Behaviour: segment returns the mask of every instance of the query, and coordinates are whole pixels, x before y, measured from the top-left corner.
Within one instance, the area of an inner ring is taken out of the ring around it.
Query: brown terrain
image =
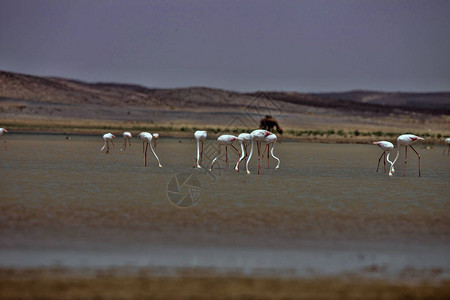
[[[337,93],[259,92],[243,93],[203,87],[197,87],[170,89],[155,89],[136,85],[107,83],[90,83],[54,77],[41,77],[0,71],[0,125],[12,131],[31,131],[99,134],[106,130],[113,131],[127,130],[134,131],[144,130],[155,131],[168,135],[190,137],[194,129],[201,128],[215,133],[248,131],[258,128],[259,120],[265,115],[271,115],[277,119],[284,130],[284,136],[288,138],[309,141],[336,142],[366,142],[383,138],[392,139],[398,134],[411,133],[425,136],[430,143],[441,143],[444,137],[450,135],[450,92],[422,93],[392,93],[369,91],[356,91]]]

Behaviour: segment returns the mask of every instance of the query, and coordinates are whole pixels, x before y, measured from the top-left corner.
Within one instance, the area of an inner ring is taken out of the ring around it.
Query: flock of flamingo
[[[239,166],[242,160],[246,159],[246,170],[249,175],[248,164],[253,152],[253,142],[256,142],[258,153],[258,165],[257,172],[260,173],[261,165],[261,157],[264,157],[267,149],[267,156],[269,161],[269,154],[278,162],[275,169],[279,168],[280,162],[279,158],[274,155],[273,150],[278,137],[274,134],[266,130],[258,129],[249,134],[250,133],[243,133],[237,136],[227,134],[219,136],[217,139],[218,143],[218,150],[217,155],[213,160],[209,169],[211,172],[222,151],[222,146],[225,146],[225,156],[226,168],[228,164],[228,145],[237,153],[239,158],[234,168],[239,172]],[[158,162],[159,167],[162,167],[159,159],[154,150],[157,145],[158,133],[153,134],[146,132],[142,132],[137,136],[143,141],[143,146],[144,166],[147,166],[147,154],[149,145],[151,150]],[[197,157],[193,167],[202,168],[203,144],[207,137],[207,131],[197,131],[193,134],[197,142]],[[106,150],[106,153],[109,153],[109,142],[114,146],[113,139],[116,137],[111,133],[103,134],[104,144],[100,151]],[[121,151],[125,151],[127,144],[131,145],[130,139],[133,135],[129,132],[123,132],[124,142]],[[241,146],[241,153],[233,144],[237,139]],[[261,143],[266,143],[263,153],[261,154]],[[250,143],[251,145],[250,154],[247,153],[247,148]]]
[[[234,167],[238,173],[240,169],[240,163],[246,159],[245,165],[247,174],[250,174],[248,167],[254,148],[255,141],[258,153],[258,160],[257,173],[260,174],[261,164],[261,158],[264,158],[267,149],[268,167],[270,155],[277,160],[276,170],[280,165],[280,159],[274,155],[273,151],[278,137],[275,134],[263,129],[258,129],[248,133],[242,133],[237,136],[227,134],[217,137],[218,147],[217,155],[213,160],[209,169],[211,172],[221,153],[223,145],[225,148],[225,162],[227,168],[228,162],[228,146],[237,153],[239,158]],[[394,145],[388,141],[379,141],[374,143],[384,150],[379,158],[376,172],[378,172],[381,160],[383,157],[384,171],[386,174],[386,161],[390,164],[389,169],[389,176],[393,176],[395,172],[394,165],[399,157],[401,146],[405,146],[405,159],[403,176],[406,176],[407,151],[409,146],[414,151],[418,158],[418,171],[419,177],[421,177],[420,166],[420,155],[414,148],[412,144],[425,139],[412,134],[402,134],[397,139],[397,152],[393,161],[390,160],[390,151],[394,149]],[[143,148],[144,166],[147,166],[147,154],[149,146],[157,161],[159,167],[163,167],[154,149],[157,147],[158,133],[141,132],[138,136],[143,142]],[[207,137],[207,131],[196,131],[194,134],[197,144],[197,156],[193,167],[202,168],[203,144]],[[111,133],[103,134],[104,144],[100,151],[106,150],[107,155],[109,152],[109,142],[114,147],[113,139],[116,137]],[[127,144],[131,146],[132,133],[128,132],[123,132],[124,142],[121,151],[126,150]],[[446,147],[444,149],[443,156],[447,150],[447,156],[450,156],[450,138],[445,138]],[[5,151],[7,151],[7,144],[3,135],[8,132],[5,128],[0,128],[0,136],[5,144]],[[241,152],[232,144],[237,140],[240,144]],[[265,143],[264,150],[261,155],[261,143]],[[247,150],[249,143],[251,147],[248,155]]]

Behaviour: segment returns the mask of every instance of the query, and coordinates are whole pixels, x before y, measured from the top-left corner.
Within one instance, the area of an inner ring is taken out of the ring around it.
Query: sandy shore
[[[61,268],[19,269],[8,269],[2,268],[0,272],[0,299],[157,299],[450,299],[450,282],[431,283],[425,282],[415,283],[354,277],[290,278],[247,276],[236,274],[217,274],[213,272],[193,270],[183,270],[172,276],[154,274],[152,270],[144,269],[130,271],[126,269],[90,270],[70,270]]]

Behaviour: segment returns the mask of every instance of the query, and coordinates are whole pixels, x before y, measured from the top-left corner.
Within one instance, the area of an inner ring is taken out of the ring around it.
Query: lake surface
[[[159,168],[149,149],[148,167],[143,167],[142,144],[137,138],[132,138],[132,146],[121,152],[122,138],[118,136],[109,154],[101,153],[102,137],[74,136],[69,140],[62,135],[7,134],[8,152],[0,151],[0,267],[34,267],[60,265],[70,267],[116,267],[211,268],[218,271],[235,270],[246,273],[264,273],[304,276],[352,273],[383,277],[411,276],[418,279],[450,278],[450,199],[448,191],[450,175],[450,158],[442,155],[442,147],[426,149],[419,144],[415,147],[421,156],[422,178],[418,177],[416,155],[408,150],[407,177],[403,177],[404,148],[396,166],[397,172],[389,179],[381,164],[379,173],[375,172],[381,149],[374,145],[277,143],[274,154],[281,159],[280,169],[274,170],[275,161],[271,158],[269,170],[265,159],[260,175],[256,174],[256,157],[250,161],[251,175],[245,175],[243,163],[239,173],[225,169],[223,160],[211,172],[192,168],[196,152],[195,140],[160,138],[156,151],[163,167]],[[215,154],[215,141],[205,142],[205,163]],[[230,166],[238,156],[229,149]]]

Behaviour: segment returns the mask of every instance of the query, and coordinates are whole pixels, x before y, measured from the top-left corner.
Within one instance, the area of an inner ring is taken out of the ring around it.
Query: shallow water
[[[224,169],[223,160],[210,172],[192,168],[196,149],[194,140],[160,139],[156,151],[164,168],[159,168],[153,156],[149,152],[147,168],[143,167],[142,144],[134,137],[132,146],[121,152],[122,138],[116,138],[115,146],[108,155],[100,152],[103,142],[101,137],[75,136],[70,140],[61,135],[22,135],[8,134],[8,152],[0,151],[0,188],[1,192],[0,243],[0,266],[34,266],[58,264],[73,266],[110,266],[121,265],[187,267],[240,268],[250,272],[255,269],[290,270],[299,276],[314,272],[322,273],[357,271],[373,268],[400,273],[404,268],[438,269],[441,276],[450,276],[450,198],[447,191],[450,175],[450,158],[442,155],[442,148],[423,149],[419,144],[415,147],[421,155],[422,178],[418,177],[416,156],[409,150],[406,177],[403,177],[403,152],[396,166],[397,173],[389,179],[381,164],[379,173],[375,172],[381,151],[376,145],[280,143],[275,146],[275,155],[281,159],[280,169],[274,171],[275,161],[271,160],[269,170],[265,159],[260,175],[256,175],[256,158],[250,162],[251,175],[245,175],[243,163],[239,173]],[[192,186],[184,185],[177,194],[167,192],[176,190],[174,175],[179,183],[190,176]],[[214,155],[214,142],[206,142],[205,154]],[[235,163],[237,155],[229,150],[230,161]]]

